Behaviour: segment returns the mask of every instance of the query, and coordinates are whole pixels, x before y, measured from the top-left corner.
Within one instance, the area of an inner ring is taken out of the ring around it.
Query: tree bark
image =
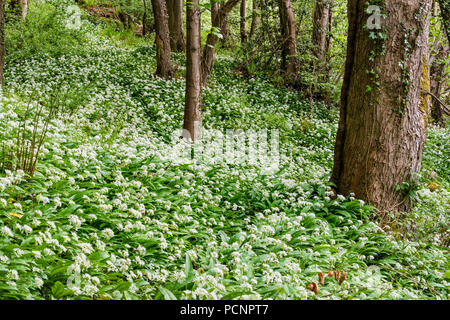
[[[246,20],[246,8],[247,4],[246,0],[241,0],[240,5],[240,34],[241,44],[243,44],[247,42]]]
[[[450,53],[450,47],[443,45],[438,39],[435,45],[437,50],[437,54],[433,58],[431,65],[430,74],[430,92],[439,98],[441,95],[443,80],[446,66],[445,61],[448,57]],[[435,123],[440,124],[444,124],[444,116],[442,110],[441,104],[435,98],[433,100],[431,111],[431,116]]]
[[[249,36],[249,40],[253,38],[254,34],[255,34],[258,23],[258,4],[257,0],[252,0],[252,17],[250,31]]]
[[[327,52],[329,48],[329,40],[328,33],[329,29],[330,11],[331,7],[330,4],[330,0],[316,0],[314,5],[313,22],[312,40],[313,44],[313,52],[316,58],[320,61],[325,61],[325,57]]]
[[[202,61],[202,86],[206,86],[208,82],[214,64],[215,56],[215,47],[217,42],[219,38],[217,35],[217,29],[223,30],[226,19],[233,8],[240,0],[229,0],[219,7],[218,2],[211,0],[211,22],[212,28],[216,30],[209,33],[207,37],[206,44],[203,50]]]
[[[5,55],[5,4],[6,0],[0,0],[0,86],[1,88],[4,84],[4,75]]]
[[[413,181],[415,174],[420,170],[423,147],[426,137],[430,100],[428,95],[420,92],[429,90],[428,43],[429,14],[432,0],[394,0],[386,1],[383,11],[386,15],[384,22],[386,33],[386,40],[370,38],[370,31],[366,27],[369,16],[366,12],[367,5],[365,0],[348,0],[348,45],[344,80],[341,95],[340,117],[335,147],[334,164],[331,180],[336,186],[337,194],[348,195],[352,192],[359,198],[378,208],[380,212],[391,211],[406,211],[410,209],[410,199],[397,190],[397,186],[406,181]],[[371,69],[376,73],[371,76]],[[372,51],[378,53],[373,56]]]
[[[142,19],[142,34],[144,37],[147,33],[147,4],[146,0],[143,0],[144,11]]]
[[[177,52],[183,52],[185,48],[185,39],[183,27],[183,0],[167,0],[169,19],[170,45],[171,44],[172,51]]]
[[[296,36],[295,16],[292,7],[290,0],[279,0],[280,19],[281,25],[281,32],[283,44],[282,45],[282,57],[281,68],[289,79],[290,81],[294,81],[297,79],[298,63],[297,59]]]
[[[201,125],[201,111],[200,107],[201,89],[201,58],[200,35],[200,17],[199,0],[192,0],[192,2],[186,2],[186,17],[187,21],[186,25],[187,31],[186,56],[187,61],[186,72],[185,110],[184,111],[183,138],[189,140],[196,141],[199,137]]]
[[[228,17],[225,17],[225,18],[222,25],[221,32],[222,37],[221,40],[221,47],[223,48],[227,48],[229,49],[233,47],[233,40],[231,36],[229,20],[228,21]],[[221,3],[220,6],[221,8],[223,5],[223,3]]]
[[[157,51],[157,66],[156,75],[166,79],[170,79],[173,75],[175,70],[172,65],[171,58],[171,53],[168,20],[166,5],[164,0],[152,0],[152,4],[155,20],[155,26],[156,32],[155,39]]]
[[[26,18],[28,7],[28,0],[21,0],[21,9],[22,19],[25,20]]]
[[[448,41],[450,44],[450,1],[448,0],[438,0],[439,2],[441,13],[443,20],[444,26]]]

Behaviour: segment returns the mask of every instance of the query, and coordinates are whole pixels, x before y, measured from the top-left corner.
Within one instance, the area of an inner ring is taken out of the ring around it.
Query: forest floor
[[[182,126],[184,102],[184,56],[175,54],[173,59],[180,66],[178,79],[167,81],[155,78],[155,49],[152,42],[137,38],[131,33],[118,35],[106,24],[87,23],[75,34],[67,34],[55,16],[37,11],[29,16],[29,30],[10,31],[11,43],[22,49],[10,50],[6,76],[7,84],[0,106],[0,135],[7,146],[14,146],[21,119],[30,105],[27,126],[32,131],[33,112],[39,105],[56,108],[56,115],[51,119],[34,176],[30,179],[21,172],[8,172],[0,177],[0,299],[378,299],[449,299],[448,242],[450,130],[431,126],[425,150],[421,183],[409,190],[416,198],[413,212],[380,225],[374,218],[374,209],[353,197],[329,199],[329,181],[338,113],[317,103],[311,119],[309,102],[299,99],[298,94],[258,77],[243,78],[233,73],[233,58],[219,53],[209,88],[203,91],[203,124],[207,129],[278,130],[280,141],[279,171],[267,172],[267,163],[247,164],[237,161],[188,163],[166,150],[173,132]],[[311,282],[316,282],[321,271],[326,277],[316,293],[307,288]],[[47,3],[40,8],[47,13],[54,9]],[[43,18],[50,30],[38,25]]]

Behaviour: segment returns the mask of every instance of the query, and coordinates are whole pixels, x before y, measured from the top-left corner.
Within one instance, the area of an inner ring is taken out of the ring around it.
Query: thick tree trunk
[[[298,63],[297,59],[296,36],[295,17],[290,0],[279,0],[280,17],[281,27],[281,32],[283,44],[282,47],[282,58],[281,69],[283,70],[290,81],[294,81],[297,79]]]
[[[0,86],[3,86],[4,82],[4,75],[5,55],[5,4],[6,0],[0,0]]]
[[[258,0],[252,0],[252,17],[250,31],[249,36],[249,40],[253,38],[254,34],[255,34],[258,23]]]
[[[410,206],[409,199],[395,188],[404,182],[414,180],[414,174],[420,171],[423,146],[425,142],[430,100],[423,90],[429,90],[428,45],[428,21],[432,0],[391,0],[385,2],[386,8],[382,11],[387,15],[383,23],[386,27],[386,40],[379,39],[375,41],[370,36],[370,31],[366,27],[369,16],[366,12],[367,5],[365,0],[349,0],[348,5],[348,19],[349,23],[347,56],[344,80],[342,89],[339,125],[335,148],[334,166],[331,181],[337,185],[337,194],[348,195],[352,192],[359,198],[378,208],[381,212],[409,210]],[[384,46],[386,52],[381,52]],[[371,77],[372,69],[375,73]]]
[[[329,40],[328,33],[329,29],[330,13],[331,6],[330,5],[330,0],[316,0],[315,2],[313,18],[313,27],[312,36],[313,50],[315,56],[320,62],[325,61],[325,57],[327,52],[329,48]]]
[[[172,65],[171,58],[171,53],[168,20],[166,5],[164,0],[152,0],[152,4],[155,20],[155,26],[156,32],[155,39],[157,51],[157,66],[156,75],[161,77],[167,79],[172,77],[174,73],[174,69]]]
[[[241,44],[243,44],[247,42],[247,38],[246,21],[246,8],[247,4],[246,0],[241,0],[240,5],[240,34]]]
[[[219,39],[216,33],[217,30],[214,32],[210,32],[207,37],[206,44],[203,50],[202,61],[202,86],[206,86],[212,70],[214,64],[215,56],[215,47],[218,40]],[[211,24],[213,29],[217,29],[223,30],[226,19],[233,8],[240,0],[229,0],[220,7],[216,1],[211,0]]]
[[[450,47],[445,46],[440,42],[436,44],[437,50],[437,54],[433,58],[431,65],[430,74],[430,90],[432,94],[439,98],[441,94],[444,75],[446,66],[445,61],[448,57],[450,53]],[[433,121],[439,124],[444,124],[444,117],[441,104],[435,99],[433,101],[431,110],[431,114]]]
[[[222,37],[221,40],[221,47],[223,48],[227,48],[229,49],[233,47],[233,40],[231,36],[230,26],[229,22],[228,17],[226,17],[223,22],[221,30]],[[223,2],[220,6],[221,7],[223,6]]]
[[[450,44],[450,0],[438,0],[439,2],[441,13],[443,20],[444,25],[446,32],[447,38]]]
[[[200,31],[200,17],[199,0],[193,0],[186,3],[186,17],[187,21],[186,25],[187,31],[186,56],[187,61],[186,72],[185,110],[184,111],[183,138],[194,141],[196,141],[199,137],[201,125],[201,111],[200,107],[201,89],[201,62]]]
[[[185,47],[185,40],[183,26],[183,0],[167,0],[167,4],[169,17],[169,22],[170,42],[172,51],[176,52],[180,52],[184,51]]]

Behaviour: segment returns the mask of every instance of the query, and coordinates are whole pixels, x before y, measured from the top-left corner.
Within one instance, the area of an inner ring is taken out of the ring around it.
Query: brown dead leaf
[[[313,282],[309,284],[308,283],[307,289],[311,290],[312,291],[317,295],[319,290],[318,285],[317,283]]]
[[[318,275],[318,279],[319,279],[318,281],[320,285],[324,285],[324,280],[325,276],[324,272],[319,272]]]
[[[347,276],[346,272],[342,272],[339,279],[338,283],[341,284],[344,282]]]

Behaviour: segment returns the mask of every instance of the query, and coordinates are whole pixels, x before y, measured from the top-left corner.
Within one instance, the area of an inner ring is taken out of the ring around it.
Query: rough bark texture
[[[281,27],[281,34],[283,43],[282,48],[282,59],[281,68],[285,73],[289,80],[295,80],[297,77],[298,63],[297,59],[296,36],[295,17],[290,0],[279,0],[280,17]]]
[[[439,0],[439,2],[441,13],[443,20],[446,32],[447,38],[450,44],[450,0]]]
[[[215,31],[208,34],[202,57],[202,86],[206,86],[214,64],[215,56],[215,47],[217,42],[219,38]],[[240,0],[229,0],[223,4],[220,8],[216,1],[211,0],[211,23],[213,28],[223,30],[226,19],[233,8]]]
[[[200,21],[200,11],[198,5],[200,0],[191,0],[193,1],[186,4],[186,17],[187,21],[186,25],[187,31],[186,56],[187,61],[186,72],[185,110],[184,111],[183,138],[188,139],[197,140],[199,137],[199,130],[201,127],[201,111],[200,107],[201,85],[201,58],[200,35],[199,29]]]
[[[0,0],[0,85],[2,86],[4,83],[4,74],[5,54],[5,1],[7,0]]]
[[[221,43],[222,48],[229,48],[227,49],[233,48],[233,40],[231,36],[230,25],[228,19],[228,17],[226,17],[223,22],[222,29],[221,27],[221,32],[222,36]],[[220,6],[221,8],[223,5],[223,3],[221,3]]]
[[[167,0],[167,4],[169,17],[169,22],[170,42],[172,51],[177,52],[183,52],[185,48],[185,40],[183,26],[183,0]]]
[[[334,165],[331,181],[336,184],[338,194],[346,195],[353,193],[359,198],[377,207],[381,212],[408,210],[410,205],[409,200],[396,190],[396,186],[414,178],[414,174],[420,171],[423,146],[426,136],[430,99],[422,90],[429,90],[429,71],[427,59],[428,19],[432,0],[394,0],[386,1],[383,11],[386,15],[383,24],[387,33],[384,42],[386,53],[376,55],[372,62],[369,58],[372,50],[379,53],[381,45],[369,37],[369,31],[365,27],[368,18],[366,0],[349,0],[348,5],[348,17],[349,23],[347,56],[344,80],[341,95],[340,119],[335,148]],[[378,75],[378,88],[366,71],[374,70]],[[404,67],[404,71],[400,68],[401,63]],[[371,86],[376,89],[368,90]]]
[[[161,77],[167,79],[172,77],[174,73],[174,69],[172,65],[170,53],[171,53],[168,20],[166,5],[164,0],[152,0],[152,4],[155,20],[155,26],[156,32],[155,39],[157,51],[157,66],[156,75]]]
[[[330,0],[316,0],[315,2],[313,18],[313,23],[312,40],[314,48],[314,55],[321,61],[325,61],[325,56],[329,48],[329,40],[328,33],[329,29],[330,13]]]
[[[430,76],[430,90],[438,99],[441,95],[442,87],[446,64],[445,63],[446,58],[450,55],[450,47],[445,46],[439,41],[435,45],[437,50],[437,54],[433,58],[433,62],[431,63]],[[434,121],[439,124],[444,124],[444,116],[442,110],[441,104],[434,98],[431,110],[431,115]]]
[[[246,0],[241,0],[240,7],[240,35],[241,43],[246,43],[248,38],[247,39],[246,20],[246,8],[247,4]]]

